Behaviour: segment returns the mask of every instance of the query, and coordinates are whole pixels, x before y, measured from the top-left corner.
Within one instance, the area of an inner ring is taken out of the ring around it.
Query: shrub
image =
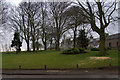
[[[91,51],[99,51],[99,48],[91,48]]]
[[[68,49],[67,49],[63,51],[62,50],[62,54],[74,54],[85,53],[84,49],[80,48],[70,48]]]
[[[111,47],[106,47],[105,49],[107,50],[111,50]]]
[[[78,48],[80,53],[86,53],[84,49],[82,48]]]

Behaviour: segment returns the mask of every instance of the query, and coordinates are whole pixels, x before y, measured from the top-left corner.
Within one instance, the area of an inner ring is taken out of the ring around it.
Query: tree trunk
[[[47,49],[47,33],[45,33],[45,52]]]
[[[75,38],[76,35],[74,30],[74,37],[73,41],[74,41],[73,47],[75,48],[76,47],[75,42],[76,44],[76,36]]]
[[[39,48],[37,45],[37,50],[38,52]]]
[[[57,50],[60,50],[59,45],[59,41],[60,41],[58,36],[57,43]]]
[[[55,48],[57,51],[57,39],[55,42]]]
[[[33,53],[35,50],[35,39],[32,40],[33,46]]]
[[[45,41],[44,48],[45,52],[47,50],[47,46]]]
[[[44,47],[45,52],[47,50],[46,41],[46,39],[45,41],[43,37],[42,40]]]
[[[104,56],[106,52],[105,49],[105,34],[104,29],[102,32],[101,30],[100,37],[100,45],[99,43],[100,55],[103,56]]]
[[[39,45],[38,40],[36,44],[37,50],[38,52],[39,49]]]
[[[51,37],[50,44],[50,51],[52,48],[52,39]]]
[[[29,49],[29,41],[27,41],[27,51],[31,51]]]
[[[76,30],[77,30],[75,25],[74,36],[74,40],[72,41],[74,41],[73,46],[75,49],[76,45]]]
[[[39,47],[37,43],[36,47],[37,45],[37,52],[39,49]]]

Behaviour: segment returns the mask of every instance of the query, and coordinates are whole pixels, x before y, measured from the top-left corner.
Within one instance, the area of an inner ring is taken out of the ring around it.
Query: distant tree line
[[[11,15],[9,17],[10,24],[9,25],[16,31],[20,34],[21,39],[25,40],[27,44],[27,51],[30,51],[30,43],[32,46],[33,51],[38,50],[39,50],[39,44],[41,44],[40,41],[41,40],[45,50],[47,49],[48,43],[50,43],[52,44],[54,38],[55,42],[55,46],[57,50],[60,50],[60,41],[64,33],[70,29],[73,29],[74,33],[74,47],[77,47],[75,46],[76,40],[76,35],[77,27],[81,26],[80,25],[88,23],[87,19],[84,19],[86,18],[79,13],[83,13],[79,6],[71,6],[71,2],[53,2],[49,3],[39,2],[22,2],[22,3],[18,5],[20,6],[15,8],[11,8]],[[31,43],[32,41],[32,45]]]

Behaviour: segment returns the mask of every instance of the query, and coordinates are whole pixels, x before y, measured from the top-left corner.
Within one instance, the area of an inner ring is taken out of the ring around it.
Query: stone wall
[[[118,49],[118,47],[120,44],[120,43],[119,39],[108,39],[108,41],[107,39],[105,43],[106,47],[109,47],[113,48]]]

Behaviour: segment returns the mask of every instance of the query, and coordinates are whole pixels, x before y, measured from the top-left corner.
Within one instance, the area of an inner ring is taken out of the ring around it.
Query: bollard
[[[45,71],[46,69],[46,63],[44,67],[45,67]]]
[[[19,65],[19,70],[21,70],[21,65]]]
[[[110,70],[112,68],[112,64],[110,62],[109,66]]]
[[[78,68],[78,63],[77,65],[77,70]]]

